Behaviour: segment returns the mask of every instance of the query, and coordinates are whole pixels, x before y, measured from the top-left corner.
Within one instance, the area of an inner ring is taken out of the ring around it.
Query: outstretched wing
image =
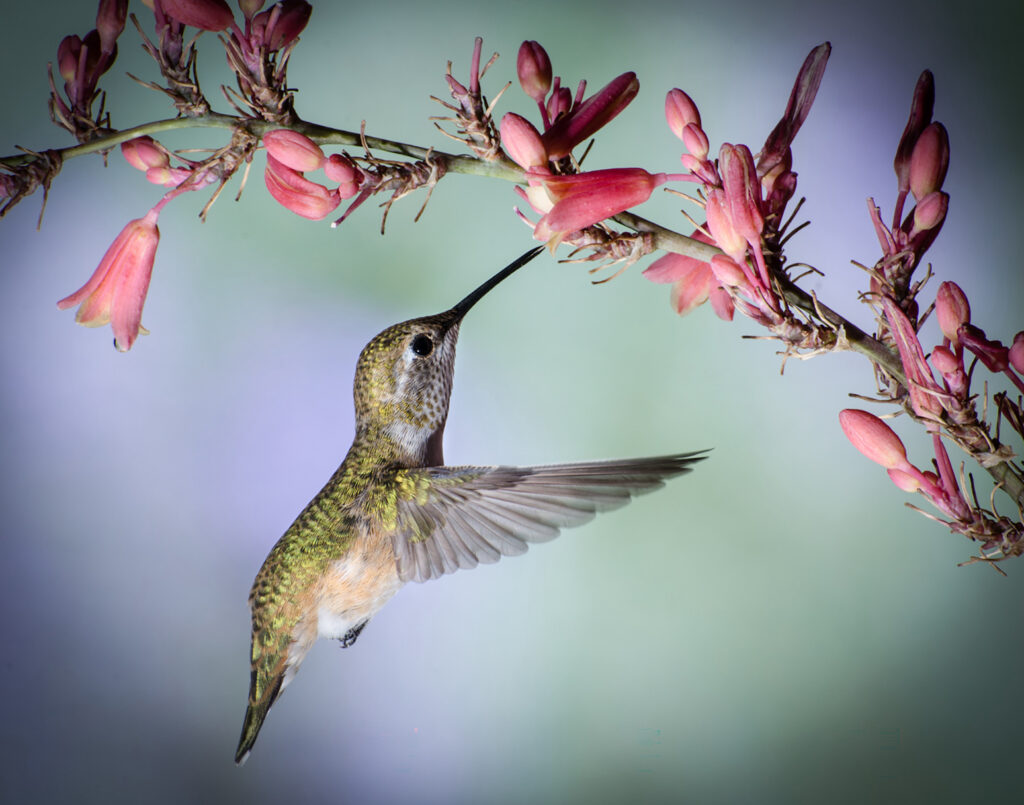
[[[625,505],[634,496],[662,487],[665,479],[689,472],[693,464],[707,456],[700,452],[659,457],[531,467],[432,467],[398,471],[396,478],[402,491],[395,503],[392,536],[399,577],[404,581],[422,581],[525,552],[529,543],[552,540],[564,528],[580,525],[598,513]]]

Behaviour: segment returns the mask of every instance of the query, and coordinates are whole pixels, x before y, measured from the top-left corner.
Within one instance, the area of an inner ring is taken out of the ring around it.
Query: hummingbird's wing
[[[558,535],[560,529],[585,523],[597,513],[623,506],[634,496],[659,488],[667,478],[689,472],[692,465],[706,457],[700,452],[659,457],[531,467],[434,467],[400,470],[396,474],[399,492],[385,521],[391,528],[399,577],[404,581],[426,581],[454,571],[526,552],[529,542],[546,542]]]

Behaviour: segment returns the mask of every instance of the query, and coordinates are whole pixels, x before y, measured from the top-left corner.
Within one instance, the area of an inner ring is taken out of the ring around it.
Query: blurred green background
[[[843,439],[835,413],[874,388],[867,362],[849,353],[781,364],[773,342],[741,340],[753,324],[719,322],[706,307],[681,320],[670,311],[667,288],[644,281],[637,265],[608,285],[592,286],[585,269],[542,257],[485,299],[463,324],[445,455],[451,463],[541,463],[716,448],[694,474],[517,559],[403,590],[348,652],[321,642],[272,714],[246,767],[231,763],[248,690],[248,588],[268,549],[335,468],[352,439],[351,377],[359,349],[387,324],[444,309],[532,244],[509,184],[453,175],[442,181],[418,224],[419,196],[396,204],[383,239],[372,202],[336,230],[289,215],[264,192],[259,155],[240,203],[232,183],[203,225],[196,218],[206,194],[175,200],[161,216],[162,241],[143,321],[152,332],[124,356],[112,350],[110,330],[85,331],[54,303],[83,284],[121,226],[153,205],[161,193],[116,155],[71,160],[54,183],[40,233],[34,232],[41,196],[25,201],[0,222],[3,509],[0,596],[6,634],[0,659],[0,799],[6,802],[568,802],[1018,802],[1024,793],[1017,757],[1024,735],[1019,691],[1024,565],[959,568],[972,546],[902,505],[908,499]],[[937,82],[936,115],[951,133],[950,217],[930,256],[938,276],[962,284],[980,325],[1005,342],[1024,324],[1020,256],[1021,9],[1014,4],[974,4],[969,15],[940,13],[933,3],[588,2],[319,4],[288,71],[304,119],[452,150],[430,123],[447,59],[464,78],[475,34],[502,56],[485,81],[490,95],[513,76],[517,45],[539,39],[564,80],[596,87],[632,68],[642,83],[637,101],[600,135],[587,166],[677,171],[680,146],[663,124],[663,93],[679,85],[698,102],[711,140],[760,144],[783,110],[796,71],[809,49],[827,38],[835,48],[815,106],[793,149],[809,227],[792,242],[788,254],[825,272],[805,285],[865,327],[869,312],[855,300],[866,281],[849,259],[871,264],[879,252],[863,200],[871,195],[890,212],[895,194],[891,163],[919,71],[931,67]],[[62,36],[93,27],[92,3],[6,4],[0,152],[69,144],[47,120],[45,67]],[[105,85],[115,126],[167,117],[168,104],[123,75],[155,76],[130,25]],[[227,69],[210,34],[199,55],[204,88],[217,107]],[[659,192],[640,213],[682,229],[678,199]],[[223,133],[208,131],[167,141],[168,146],[218,146]],[[928,464],[928,442],[901,422],[913,461]],[[498,108],[532,115],[527,98],[513,85]]]

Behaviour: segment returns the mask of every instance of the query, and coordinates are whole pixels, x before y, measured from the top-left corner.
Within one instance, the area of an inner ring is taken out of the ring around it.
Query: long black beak
[[[504,279],[529,262],[544,250],[544,246],[539,246],[527,252],[485,282],[462,300],[451,309],[455,316],[454,322],[460,321],[473,305]]]

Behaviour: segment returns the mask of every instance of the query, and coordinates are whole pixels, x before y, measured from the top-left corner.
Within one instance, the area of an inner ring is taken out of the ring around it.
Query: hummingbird
[[[501,466],[444,466],[441,444],[451,395],[456,342],[463,317],[491,289],[540,253],[541,246],[522,255],[446,312],[394,324],[373,338],[359,355],[354,379],[355,437],[341,465],[273,547],[254,580],[248,600],[251,610],[251,680],[246,712],[235,759],[240,764],[247,759],[270,708],[295,675],[317,638],[337,639],[346,648],[354,644],[372,617],[409,581],[421,582],[527,551],[528,543],[551,540],[562,528],[581,524],[599,512],[623,506],[632,496],[661,488],[665,479],[688,472],[706,451],[647,458],[525,467]]]

